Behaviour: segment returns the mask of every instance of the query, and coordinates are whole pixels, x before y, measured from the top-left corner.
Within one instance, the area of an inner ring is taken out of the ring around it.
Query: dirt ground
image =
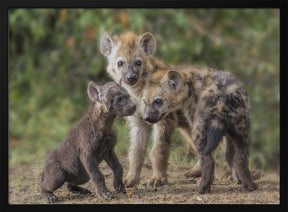
[[[255,181],[259,186],[258,190],[250,192],[246,192],[242,190],[242,186],[226,178],[221,177],[222,171],[216,168],[216,174],[214,182],[211,189],[211,193],[207,194],[198,194],[195,190],[196,184],[198,179],[188,179],[184,176],[184,172],[190,167],[178,166],[174,164],[170,164],[168,170],[168,185],[155,188],[145,186],[145,182],[152,174],[152,168],[149,162],[145,164],[142,170],[140,183],[137,187],[126,189],[128,194],[118,194],[113,191],[112,181],[113,177],[112,172],[103,161],[99,167],[105,177],[107,187],[113,192],[113,199],[102,199],[97,197],[93,194],[77,194],[68,192],[65,185],[53,193],[59,198],[56,204],[280,204],[280,191],[279,174],[273,173],[261,173],[261,178]],[[9,168],[9,204],[46,204],[39,191],[39,176],[44,164],[39,162],[34,164],[28,165],[17,165]],[[126,158],[122,157],[119,158],[124,169],[124,177],[128,169],[128,164]],[[93,183],[89,182],[81,186],[93,191],[94,188]]]

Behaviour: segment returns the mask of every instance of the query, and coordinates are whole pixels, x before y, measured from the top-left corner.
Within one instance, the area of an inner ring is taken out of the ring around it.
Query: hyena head
[[[181,76],[177,71],[162,70],[158,70],[152,74],[147,82],[143,91],[143,96],[139,106],[140,106],[141,115],[145,121],[151,123],[155,123],[159,121],[165,117],[170,113],[181,108],[185,100],[188,95],[188,87]]]
[[[136,110],[136,106],[130,99],[130,97],[126,89],[113,82],[109,82],[102,86],[97,85],[95,82],[90,82],[88,85],[87,91],[88,95],[91,100],[91,101],[96,102],[103,107],[104,107],[105,111],[110,113],[112,114],[116,114],[126,116],[133,115],[133,114]]]
[[[129,85],[134,85],[147,67],[147,62],[150,55],[154,54],[156,47],[156,41],[154,37],[151,33],[147,32],[139,36],[138,36],[132,32],[128,32],[119,36],[111,36],[107,33],[104,33],[100,45],[100,52],[108,58],[108,63],[107,71],[116,82],[119,83],[123,82]]]

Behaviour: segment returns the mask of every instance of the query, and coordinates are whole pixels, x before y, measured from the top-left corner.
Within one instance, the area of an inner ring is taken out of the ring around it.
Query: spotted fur
[[[249,115],[250,107],[249,99],[243,85],[235,76],[228,72],[193,66],[184,66],[172,69],[166,69],[154,72],[146,82],[140,107],[143,112],[142,116],[147,121],[153,123],[159,122],[167,116],[176,111],[182,110],[191,128],[190,136],[192,141],[196,147],[202,171],[202,176],[197,187],[197,191],[201,193],[210,192],[211,187],[214,177],[215,162],[212,153],[218,145],[224,135],[227,139],[228,149],[226,152],[226,158],[229,165],[234,168],[242,183],[245,190],[251,191],[256,189],[257,185],[252,180],[248,166],[249,149],[251,140],[250,135],[250,119]]]

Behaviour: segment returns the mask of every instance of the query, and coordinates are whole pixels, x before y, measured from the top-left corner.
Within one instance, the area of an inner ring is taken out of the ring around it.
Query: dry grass
[[[279,174],[273,173],[263,174],[261,178],[256,181],[259,186],[258,190],[251,192],[244,192],[241,185],[235,183],[228,179],[220,178],[221,174],[218,170],[210,193],[201,195],[196,192],[195,189],[197,179],[186,179],[183,174],[188,168],[183,166],[180,167],[174,164],[170,164],[168,172],[169,176],[168,185],[156,188],[148,187],[144,185],[146,180],[151,176],[152,172],[150,164],[146,163],[143,168],[141,178],[141,183],[137,188],[127,189],[127,194],[114,194],[112,199],[103,199],[96,197],[92,194],[87,195],[70,193],[64,186],[54,192],[58,199],[57,204],[280,204],[280,197]],[[9,204],[46,204],[39,192],[39,175],[43,166],[40,162],[32,165],[17,165],[9,168]],[[100,168],[105,177],[107,186],[113,192],[112,181],[113,177],[112,172],[106,164],[102,163]],[[125,158],[120,158],[125,174],[128,168],[128,164]],[[82,186],[93,190],[93,184],[90,182]]]

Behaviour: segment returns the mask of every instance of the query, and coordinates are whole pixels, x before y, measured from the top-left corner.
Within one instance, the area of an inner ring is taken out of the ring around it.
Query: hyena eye
[[[135,65],[140,66],[142,65],[142,61],[138,60],[135,62]]]
[[[158,105],[161,105],[163,102],[163,100],[158,98],[159,99],[154,100],[154,103]]]
[[[122,99],[121,95],[120,97],[119,95],[116,99],[117,102],[120,102]]]
[[[117,65],[118,67],[122,67],[124,64],[124,62],[122,61],[118,61]]]

